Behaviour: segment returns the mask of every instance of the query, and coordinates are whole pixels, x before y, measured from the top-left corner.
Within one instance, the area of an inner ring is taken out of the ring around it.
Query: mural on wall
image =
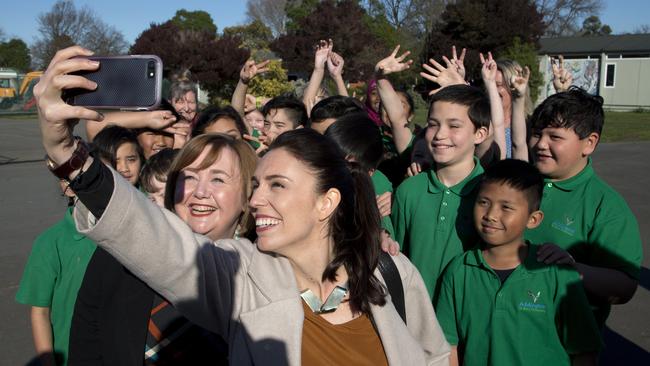
[[[573,85],[583,88],[589,93],[594,95],[598,95],[599,75],[599,63],[598,59],[564,59],[564,68],[568,69],[573,76]],[[546,83],[545,85],[547,96],[549,96],[555,93],[552,81],[553,75],[551,65],[549,61],[545,75]]]

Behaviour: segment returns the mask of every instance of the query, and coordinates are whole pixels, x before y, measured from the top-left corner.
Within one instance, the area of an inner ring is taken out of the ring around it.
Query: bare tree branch
[[[286,9],[287,0],[248,0],[247,5],[247,16],[250,21],[258,20],[271,29],[275,37],[286,33],[286,29],[285,25],[287,20]]]

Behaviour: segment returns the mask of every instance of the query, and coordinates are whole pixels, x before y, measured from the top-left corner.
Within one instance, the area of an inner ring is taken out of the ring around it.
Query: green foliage
[[[517,37],[515,37],[510,46],[501,52],[498,53],[498,58],[505,59],[515,60],[523,67],[528,66],[531,72],[529,83],[529,87],[532,101],[535,102],[540,92],[540,87],[544,84],[543,76],[539,69],[539,62],[537,54],[537,49],[535,45],[531,43],[524,43]]]
[[[204,31],[215,36],[217,35],[217,27],[214,23],[210,14],[204,11],[189,11],[185,9],[179,9],[171,20],[178,27],[183,30],[198,31]]]
[[[602,24],[598,16],[592,15],[584,20],[583,23],[582,28],[579,32],[584,36],[597,36],[608,35],[612,33],[612,30],[610,26],[606,24]]]
[[[262,96],[272,98],[293,91],[293,86],[288,80],[287,75],[287,71],[283,68],[280,60],[272,60],[269,64],[269,69],[266,73],[251,80],[249,87],[249,93],[258,96]]]
[[[15,38],[5,42],[0,42],[0,66],[13,68],[24,73],[30,69],[31,59],[28,46],[21,40]]]
[[[320,0],[287,0],[286,10],[287,20],[286,27],[287,31],[295,31],[300,29],[299,22],[311,14],[315,10]]]
[[[240,38],[242,42],[242,47],[249,49],[251,52],[261,50],[268,49],[271,41],[273,40],[272,30],[259,20],[255,20],[248,24],[224,28],[223,34],[227,36],[236,37]]]

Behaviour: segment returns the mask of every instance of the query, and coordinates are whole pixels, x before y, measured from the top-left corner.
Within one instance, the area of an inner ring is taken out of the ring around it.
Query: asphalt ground
[[[0,241],[0,365],[22,365],[30,363],[35,358],[29,318],[29,307],[16,303],[14,299],[22,273],[34,239],[40,233],[63,217],[66,201],[62,196],[56,180],[47,170],[43,162],[44,151],[41,144],[37,120],[14,120],[0,118]],[[613,143],[599,145],[593,159],[595,168],[600,176],[624,196],[639,221],[645,256],[643,263],[640,285],[633,299],[627,304],[614,306],[605,331],[605,350],[601,359],[601,365],[650,365],[650,239],[650,142],[636,143]],[[80,134],[83,129],[78,127]]]

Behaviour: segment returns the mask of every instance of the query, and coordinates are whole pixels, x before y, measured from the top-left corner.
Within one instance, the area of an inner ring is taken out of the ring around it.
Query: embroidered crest
[[[534,293],[530,290],[528,290],[528,294],[531,298],[533,301],[533,303],[537,303],[538,300],[541,294],[541,291],[538,291],[536,294]]]

